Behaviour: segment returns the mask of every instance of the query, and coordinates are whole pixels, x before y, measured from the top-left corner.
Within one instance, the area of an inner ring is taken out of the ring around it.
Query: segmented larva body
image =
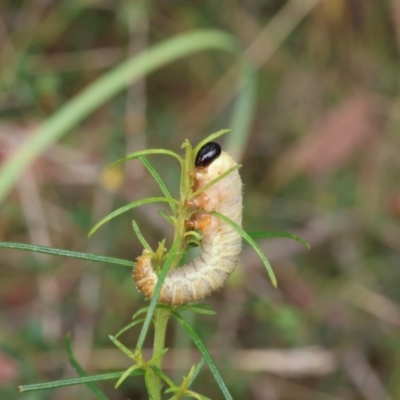
[[[241,249],[241,236],[227,224],[216,217],[202,212],[194,213],[194,226],[202,232],[201,253],[196,259],[182,267],[170,270],[165,279],[158,301],[165,304],[184,304],[200,300],[209,295],[214,291],[221,288],[236,267]],[[207,189],[194,199],[195,206],[207,211],[216,211],[226,216],[240,226],[242,222],[242,182],[237,169]],[[217,143],[211,142],[201,148],[196,157],[195,182],[195,191],[204,186],[220,175],[236,165],[236,163],[230,154],[223,152]],[[135,280],[140,291],[147,297],[152,297],[158,278],[152,265],[151,255],[144,251],[142,256],[138,258],[134,274]]]

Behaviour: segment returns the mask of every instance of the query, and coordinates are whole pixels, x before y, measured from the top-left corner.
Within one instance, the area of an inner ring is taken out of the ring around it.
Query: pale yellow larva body
[[[200,212],[195,214],[195,226],[202,231],[202,252],[196,259],[182,267],[170,270],[165,279],[158,301],[165,304],[184,304],[200,300],[209,295],[214,291],[220,289],[236,267],[241,249],[241,236],[227,224],[216,217]],[[203,192],[194,201],[196,206],[207,211],[216,211],[226,216],[240,226],[242,222],[242,182],[237,169]],[[142,256],[138,258],[134,275],[139,290],[147,297],[152,297],[158,278],[152,265],[151,255],[144,252]],[[230,154],[224,152],[208,166],[203,168],[197,168],[195,174],[196,190],[204,186],[220,175],[236,165],[236,163]]]

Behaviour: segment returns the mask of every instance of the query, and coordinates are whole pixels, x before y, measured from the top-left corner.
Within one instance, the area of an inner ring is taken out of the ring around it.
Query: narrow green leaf
[[[185,329],[190,337],[201,353],[205,361],[208,365],[215,379],[223,394],[225,399],[229,400],[233,400],[233,399],[222,377],[219,372],[215,363],[207,349],[195,331],[180,314],[176,312],[172,312],[172,314]]]
[[[148,313],[147,312],[149,308],[149,306],[145,306],[147,307],[144,307],[140,309],[136,312],[135,313],[132,317],[132,321],[133,320],[136,318],[140,315],[144,313]]]
[[[125,346],[118,340],[113,336],[111,335],[109,335],[110,340],[125,354],[129,357],[129,358],[134,359],[134,354]]]
[[[93,382],[98,382],[108,380],[118,379],[126,371],[117,371],[119,372],[108,373],[76,378],[67,379],[55,381],[44,383],[25,385],[19,386],[19,391],[22,392],[45,390],[53,389],[62,387],[71,386],[90,383]],[[144,373],[143,370],[134,370],[131,375],[132,376],[140,375]]]
[[[73,367],[80,377],[86,377],[88,376],[86,372],[80,365],[75,358],[73,353],[71,339],[71,334],[67,334],[66,343],[67,352],[70,363],[72,367]],[[89,390],[100,400],[108,400],[107,396],[105,395],[95,383],[91,382],[87,382],[85,383]]]
[[[205,359],[203,358],[202,358],[199,363],[198,363],[194,372],[190,379],[188,388],[189,387],[193,384],[193,383],[201,371],[205,363]]]
[[[124,157],[118,160],[111,164],[110,168],[112,168],[121,163],[129,160],[138,159],[143,156],[143,159],[145,155],[162,154],[173,156],[175,158],[179,161],[180,165],[182,165],[183,161],[182,157],[181,157],[176,153],[172,151],[165,149],[146,149],[148,150],[143,150],[131,153]]]
[[[132,221],[132,225],[133,229],[136,234],[139,241],[144,249],[148,250],[149,252],[153,252],[152,248],[150,246],[142,234],[138,225],[133,219]]]
[[[176,386],[168,388],[164,392],[165,394],[172,393],[176,393],[181,391],[181,388]],[[172,396],[174,397],[169,398],[169,400],[175,400],[180,399],[183,397],[178,394],[179,397],[177,397],[177,395]]]
[[[176,200],[172,200],[164,197],[154,197],[152,198],[147,198],[136,201],[122,207],[116,210],[109,214],[98,222],[90,231],[88,236],[90,237],[95,231],[105,223],[114,218],[133,208],[146,204],[160,202],[165,202],[169,203],[172,202],[180,203]]]
[[[142,314],[147,313],[150,307],[151,306],[147,306],[142,308],[136,312],[135,313],[132,317],[132,321],[133,320],[138,317],[138,316]],[[157,304],[157,309],[170,309],[170,306],[162,304]]]
[[[212,310],[206,309],[204,307],[200,307],[196,304],[197,305],[185,305],[180,308],[180,310],[185,310],[190,311],[201,314],[206,315],[214,315],[218,314],[216,312]]]
[[[115,389],[117,389],[123,382],[126,378],[132,374],[132,372],[140,368],[139,367],[138,365],[134,365],[130,367],[124,372],[115,385]]]
[[[171,200],[171,203],[170,203],[172,211],[175,213],[176,209],[176,205],[172,201],[174,200],[173,199],[169,191],[161,177],[150,162],[149,162],[147,158],[143,156],[139,157],[139,158],[141,162],[142,162],[153,177],[158,184],[163,193],[165,197]]]
[[[140,323],[144,321],[146,319],[142,318],[144,319],[139,319],[130,323],[124,327],[120,330],[118,332],[114,337],[116,338],[131,328]]]
[[[151,322],[157,305],[158,298],[160,293],[166,276],[173,262],[181,243],[178,237],[174,242],[169,252],[163,267],[159,276],[158,277],[158,281],[151,299],[148,312],[137,342],[137,350],[142,348]]]
[[[185,396],[191,397],[198,400],[211,400],[211,399],[205,396],[193,391],[188,390],[188,391],[185,392]]]
[[[155,365],[152,365],[150,366],[158,376],[162,379],[172,388],[172,387],[176,387],[175,383],[164,373]]]
[[[168,215],[164,210],[157,210],[158,214],[165,218],[166,220],[174,226],[174,221],[173,217]]]
[[[222,129],[208,136],[204,139],[195,147],[193,152],[194,156],[196,156],[199,150],[206,144],[227,133],[231,131],[231,129]]]
[[[277,281],[275,275],[271,266],[267,259],[260,248],[257,244],[243,228],[238,225],[233,221],[222,214],[215,212],[211,212],[208,214],[214,215],[229,225],[241,235],[253,248],[259,256],[267,270],[269,276],[274,287],[277,287]]]
[[[262,231],[260,232],[247,232],[249,236],[253,238],[254,239],[265,238],[269,238],[276,237],[292,239],[301,243],[307,247],[309,250],[311,247],[309,243],[298,236],[293,234],[282,232],[272,232]]]
[[[96,262],[102,262],[107,264],[120,265],[132,268],[135,266],[135,262],[128,260],[120,259],[116,258],[97,255],[54,248],[45,246],[33,245],[20,243],[8,242],[0,242],[0,248],[4,248],[15,249],[25,251],[30,251],[38,253],[79,259],[91,261]]]
[[[218,182],[223,179],[228,175],[234,171],[242,167],[242,165],[238,164],[237,165],[224,172],[224,173],[220,175],[207,184],[201,187],[200,189],[193,193],[192,194],[190,197],[190,199],[192,199],[196,197],[201,193],[208,189],[208,188],[212,186]]]

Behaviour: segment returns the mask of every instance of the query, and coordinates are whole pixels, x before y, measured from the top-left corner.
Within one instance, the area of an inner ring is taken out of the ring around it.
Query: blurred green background
[[[121,169],[108,170],[108,164],[130,152],[146,148],[166,148],[179,152],[184,138],[195,144],[209,134],[223,128],[234,128],[220,143],[240,159],[244,190],[244,228],[249,231],[262,230],[293,232],[311,243],[311,250],[284,238],[259,241],[277,274],[279,289],[272,288],[263,266],[253,251],[244,246],[240,265],[224,289],[207,299],[218,316],[191,317],[191,322],[210,349],[235,399],[276,400],[395,400],[400,398],[400,190],[399,186],[400,160],[400,102],[399,98],[400,0],[313,0],[139,1],[131,0],[2,0],[0,7],[0,160],[3,165],[17,154],[21,145],[32,139],[51,116],[92,83],[128,59],[172,37],[211,27],[230,34],[241,46],[240,53],[256,70],[256,94],[239,92],[240,72],[238,57],[223,51],[200,51],[171,62],[129,85],[65,132],[51,147],[44,146],[29,164],[21,155],[18,163],[26,165],[21,176],[0,174],[0,185],[8,180],[12,187],[0,205],[0,241],[31,243],[134,260],[142,250],[133,232],[130,220],[135,219],[152,246],[163,238],[171,239],[171,228],[157,212],[161,207],[145,206],[111,221],[88,240],[87,233],[96,222],[114,209],[138,198],[157,196],[161,192],[138,161],[127,162]],[[92,395],[84,386],[18,395],[17,385],[48,381],[75,376],[66,359],[64,342],[67,332],[72,332],[75,355],[91,374],[126,369],[131,363],[107,338],[129,322],[134,312],[145,304],[135,286],[129,269],[16,251],[0,249],[0,399],[92,399]],[[179,382],[199,355],[178,326],[169,326],[165,370]],[[101,385],[110,399],[147,399],[142,377],[129,379],[116,391],[111,381]],[[179,172],[176,162],[162,156],[150,158],[175,194],[178,188]],[[213,399],[223,398],[206,367],[193,387]],[[127,345],[135,345],[139,329],[134,329],[120,339]],[[244,102],[238,118],[237,104]]]

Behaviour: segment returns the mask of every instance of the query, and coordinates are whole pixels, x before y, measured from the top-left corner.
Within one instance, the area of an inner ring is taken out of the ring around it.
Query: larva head
[[[197,154],[196,157],[195,162],[195,166],[198,168],[204,168],[208,166],[221,155],[221,148],[219,144],[215,142],[210,142],[201,147],[201,148]]]
[[[206,184],[234,166],[236,165],[236,163],[230,154],[222,151],[220,145],[214,142],[209,142],[201,148],[196,157],[195,163],[196,167],[196,177],[198,188]]]

